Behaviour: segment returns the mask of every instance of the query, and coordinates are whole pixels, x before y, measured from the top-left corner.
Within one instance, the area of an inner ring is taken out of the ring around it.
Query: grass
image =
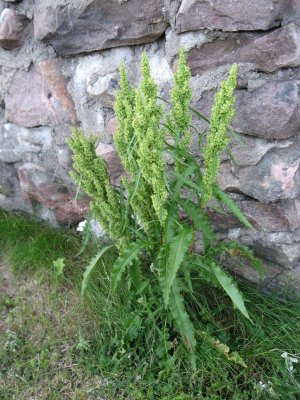
[[[76,256],[81,246],[81,238],[67,229],[56,230],[20,215],[0,213],[1,282],[0,309],[0,357],[1,371],[0,400],[59,399],[130,399],[134,400],[161,399],[183,400],[187,399],[208,400],[258,400],[271,399],[294,400],[300,399],[300,365],[295,363],[293,373],[289,372],[285,359],[281,355],[285,352],[300,358],[300,299],[284,299],[274,295],[265,295],[242,281],[239,285],[244,293],[253,323],[247,321],[230,307],[230,303],[222,293],[204,286],[202,282],[194,279],[193,284],[196,288],[197,298],[190,299],[190,312],[202,318],[194,318],[198,342],[197,353],[197,370],[192,372],[189,362],[183,357],[184,347],[176,336],[159,338],[155,325],[145,333],[145,327],[151,324],[148,308],[152,306],[144,303],[142,298],[130,309],[124,301],[129,294],[126,284],[122,285],[122,290],[112,296],[109,290],[109,269],[115,257],[114,253],[107,254],[95,272],[84,302],[80,299],[80,285],[83,271],[88,261],[97,251],[99,243],[90,243],[82,255]],[[227,343],[232,351],[238,351],[246,364],[246,368],[228,361],[222,352],[218,341]],[[61,278],[55,278],[53,263],[57,258],[65,258],[65,267]],[[167,355],[165,349],[156,347],[160,340],[169,348]],[[216,339],[214,343],[210,343],[207,334]]]

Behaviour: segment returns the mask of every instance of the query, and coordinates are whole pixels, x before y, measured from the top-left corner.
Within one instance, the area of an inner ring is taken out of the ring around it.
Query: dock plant
[[[199,340],[206,341],[208,346],[215,343],[217,350],[223,349],[227,358],[241,365],[246,365],[236,351],[231,353],[228,347],[216,341],[205,332],[196,331],[194,322],[204,317],[196,311],[197,295],[193,283],[200,280],[225,292],[231,300],[234,308],[246,318],[250,320],[243,296],[234,279],[226,270],[221,262],[223,255],[239,254],[248,257],[254,267],[262,274],[261,265],[249,248],[232,241],[218,241],[210,220],[212,203],[221,207],[214,206],[214,212],[225,208],[250,230],[254,228],[229,195],[220,188],[217,181],[221,153],[226,150],[230,141],[229,127],[234,111],[237,66],[233,65],[226,80],[222,82],[216,95],[209,120],[190,106],[192,94],[190,83],[190,72],[181,50],[169,102],[162,102],[158,97],[158,89],[151,75],[148,57],[143,53],[141,64],[141,83],[137,88],[130,85],[124,64],[120,66],[120,88],[117,92],[114,108],[118,122],[118,129],[114,136],[115,146],[125,171],[119,187],[111,186],[106,162],[95,155],[96,137],[86,135],[76,128],[68,142],[73,152],[74,168],[72,175],[91,199],[91,207],[93,214],[118,250],[118,257],[109,272],[111,293],[121,292],[125,285],[127,289],[124,304],[127,315],[123,327],[117,330],[114,348],[122,348],[120,356],[126,347],[138,347],[136,354],[149,343],[149,337],[155,337],[154,352],[158,360],[168,360],[180,339],[193,366],[196,367],[196,347]],[[204,143],[197,153],[204,155],[202,164],[190,152],[191,123],[193,114],[209,122]],[[108,246],[100,249],[87,268],[82,285],[83,296],[88,289],[89,280],[99,260],[112,246]],[[195,251],[195,240],[202,237],[202,249],[198,255]],[[168,163],[166,159],[173,160],[173,166]]]

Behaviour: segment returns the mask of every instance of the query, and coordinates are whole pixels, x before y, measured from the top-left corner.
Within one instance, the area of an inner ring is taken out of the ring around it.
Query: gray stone
[[[8,68],[1,66],[0,67],[0,104],[4,99],[4,97],[10,86],[13,80],[16,70],[14,69]]]
[[[292,23],[284,27],[275,30],[267,34],[249,33],[244,33],[231,35],[224,39],[218,39],[204,45],[193,48],[187,55],[187,60],[193,74],[200,74],[209,69],[214,69],[223,65],[230,65],[233,63],[251,63],[256,68],[265,72],[273,72],[280,68],[295,67],[300,65],[300,28]]]
[[[257,240],[253,245],[255,252],[257,255],[276,263],[283,266],[283,267],[292,269],[300,260],[300,242],[296,242],[289,244],[279,243],[281,244],[265,241],[267,240]]]
[[[292,297],[296,294],[300,293],[300,265],[298,265],[292,270],[284,270],[272,279],[268,285],[267,286],[268,288],[277,290],[279,289],[282,291],[285,296]]]
[[[253,91],[239,90],[236,91],[236,112],[232,125],[235,130],[243,133],[260,137],[267,139],[284,139],[298,134],[300,130],[300,113],[299,90],[299,84],[297,80],[292,80],[281,82],[271,82],[267,83],[258,89]]]
[[[300,162],[299,147],[299,143],[296,139],[287,149],[280,149],[272,150],[255,165],[232,169],[230,162],[221,163],[219,178],[219,182],[224,189],[232,191],[240,192],[262,202],[274,202],[279,200],[290,199],[297,197],[300,191],[300,173],[299,166]]]
[[[58,146],[57,149],[56,153],[58,161],[60,166],[62,166],[65,170],[70,171],[72,167],[72,154],[70,149],[69,146],[63,145],[65,146]]]
[[[237,134],[234,136],[232,136],[230,144],[230,149],[234,162],[234,164],[240,167],[251,166],[255,165],[272,149],[278,149],[287,148],[294,143],[290,140],[267,140],[251,136],[249,135]]]
[[[114,102],[114,93],[118,86],[118,74],[114,73],[109,74],[105,76],[98,75],[96,73],[92,74],[87,83],[87,90],[88,94],[99,99],[102,104],[107,107],[112,107]]]
[[[230,257],[222,257],[222,264],[232,272],[235,276],[243,278],[253,283],[258,284],[263,287],[268,286],[273,279],[284,271],[285,271],[284,267],[268,261],[263,259],[262,262],[264,269],[264,274],[262,277],[246,257],[238,256],[232,256]]]
[[[254,0],[250,2],[247,0],[230,0],[226,1],[220,0],[183,0],[176,17],[176,22],[175,26],[177,31],[182,32],[201,29],[205,28],[210,29],[217,29],[225,31],[237,31],[260,30],[265,30],[279,26],[285,14],[287,7],[290,3],[290,0]]]
[[[293,22],[299,25],[300,9],[300,4],[299,0],[289,0],[288,3],[282,23],[282,25],[285,25],[291,22]]]
[[[112,107],[113,99],[113,90],[104,92],[98,96],[91,96],[89,92],[93,91],[91,84],[96,83],[99,77],[108,77],[102,79],[107,82],[111,79],[119,79],[118,69],[122,61],[125,63],[129,81],[136,85],[140,79],[140,62],[143,49],[140,47],[135,49],[128,47],[113,49],[104,51],[99,54],[88,55],[80,58],[77,64],[69,87],[74,101],[77,115],[83,130],[87,133],[92,132],[98,134],[101,139],[106,142],[111,140],[111,133],[106,130],[107,121],[112,117],[112,109],[108,110],[107,107]],[[164,53],[163,43],[147,45],[147,53],[149,57],[151,73],[160,89],[160,95],[165,96],[172,81],[172,72]]]
[[[2,133],[0,139],[0,161],[8,163],[12,163],[20,161],[24,158],[24,153],[36,153],[48,151],[51,147],[53,142],[52,135],[52,129],[48,127],[42,127],[29,129],[10,123],[3,126]]]
[[[57,51],[59,55],[65,56],[122,46],[139,44],[151,42],[155,40],[163,34],[167,27],[167,23],[164,20],[162,11],[163,5],[163,0],[151,0],[147,1],[147,7],[141,7],[140,0],[132,0],[125,2],[121,2],[113,0],[88,0],[83,3],[79,0],[67,5],[63,2],[47,6],[42,4],[35,12],[34,17],[34,29],[36,38],[46,43],[51,43]]]
[[[182,48],[187,52],[188,52],[194,48],[199,48],[205,44],[213,41],[216,37],[215,33],[209,32],[211,33],[203,32],[188,32],[180,34],[177,34],[172,28],[168,28],[165,34],[166,38],[166,55],[169,62],[172,63],[174,59],[178,56],[179,49]]]
[[[12,164],[4,163],[0,161],[0,208],[9,211],[13,210],[20,211],[24,211],[32,214],[32,208],[30,203],[25,200],[22,196],[20,188],[19,182],[16,171]]]
[[[0,16],[0,46],[8,50],[14,49],[20,47],[22,42],[22,37],[23,31],[26,25],[26,21],[23,17],[18,15],[13,9],[5,8],[2,12]]]
[[[256,230],[258,235],[261,232],[272,232],[291,231],[300,228],[300,216],[299,211],[300,205],[299,198],[298,198],[287,201],[283,201],[275,203],[265,203],[247,199],[239,200],[235,199],[236,203]],[[209,211],[209,215],[213,225],[217,231],[227,231],[233,229],[239,229],[244,227],[232,214],[220,214],[215,212]],[[231,231],[230,235],[232,239],[237,239],[240,235],[240,231]]]

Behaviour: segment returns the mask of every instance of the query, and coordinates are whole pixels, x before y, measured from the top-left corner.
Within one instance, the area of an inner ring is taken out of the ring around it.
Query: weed
[[[64,278],[59,286],[53,285],[49,275],[49,254],[44,258],[45,267],[32,259],[34,266],[24,264],[13,270],[18,272],[17,278],[11,275],[4,263],[0,263],[1,292],[0,299],[1,318],[0,325],[0,351],[1,377],[0,400],[20,400],[34,398],[57,400],[70,398],[86,400],[143,400],[169,400],[173,399],[212,400],[270,400],[270,389],[277,400],[299,400],[300,371],[299,363],[293,363],[292,375],[283,353],[295,359],[300,357],[300,304],[299,299],[287,300],[262,293],[248,283],[238,282],[248,302],[248,310],[256,324],[251,323],[240,314],[233,311],[226,296],[220,290],[206,285],[201,278],[192,275],[195,297],[191,302],[187,296],[188,312],[202,316],[194,321],[198,344],[196,349],[197,369],[191,372],[190,363],[183,358],[184,346],[176,336],[164,331],[164,344],[169,348],[167,360],[162,359],[166,353],[164,347],[155,348],[156,339],[155,326],[145,340],[141,340],[143,335],[137,335],[150,320],[144,295],[140,294],[134,308],[123,305],[129,291],[128,285],[120,286],[118,292],[111,294],[109,285],[111,268],[117,256],[115,249],[104,254],[94,270],[82,305],[80,299],[80,286],[85,264],[100,244],[91,242],[79,259],[73,258],[82,246],[79,237],[63,230],[54,231],[45,225],[21,216],[1,213],[0,226],[6,226],[11,221],[9,235],[0,234],[2,253],[8,260],[15,249],[15,244],[34,243],[42,231],[52,238],[47,245],[55,251],[58,242],[73,243],[72,251],[66,246],[60,249],[60,257],[65,258]],[[208,341],[209,336],[220,342],[226,342],[233,351],[237,348],[248,368],[230,362]],[[89,347],[78,352],[78,330]],[[32,232],[30,243],[23,231]],[[24,259],[28,257],[28,251],[25,246],[20,246],[24,251]],[[158,357],[164,361],[159,365],[153,361]],[[122,349],[118,341],[123,338]],[[14,345],[5,347],[7,341]],[[128,331],[124,337],[124,325]]]
[[[144,53],[141,64],[142,80],[140,85],[136,90],[129,85],[124,66],[120,66],[120,89],[116,95],[115,109],[119,125],[114,137],[116,148],[127,173],[122,179],[122,185],[117,189],[111,185],[105,161],[95,155],[96,137],[86,136],[76,128],[68,142],[73,152],[74,168],[72,175],[91,198],[91,210],[118,250],[118,257],[108,273],[110,277],[107,283],[110,288],[109,299],[120,290],[125,316],[118,329],[113,347],[120,356],[131,350],[137,358],[146,347],[152,354],[152,362],[161,367],[165,363],[164,375],[169,368],[169,362],[180,340],[193,367],[196,368],[196,357],[197,335],[195,329],[200,313],[191,312],[196,290],[193,284],[194,278],[198,276],[208,285],[224,290],[237,310],[250,320],[242,294],[233,279],[220,264],[221,254],[237,251],[250,259],[254,267],[261,273],[261,265],[250,249],[235,242],[218,242],[211,226],[208,215],[208,203],[212,198],[224,205],[249,229],[253,229],[250,223],[228,195],[219,188],[216,182],[220,161],[221,152],[226,149],[230,139],[228,135],[229,124],[233,116],[234,92],[237,76],[237,66],[233,65],[226,81],[222,82],[215,98],[206,145],[203,150],[203,169],[189,150],[191,113],[189,106],[191,100],[190,75],[182,50],[171,94],[171,109],[166,113],[157,100],[158,89],[151,76],[148,58]],[[206,342],[214,343],[217,350],[231,361],[245,366],[245,362],[236,350],[232,352],[229,347],[212,338]],[[101,258],[112,246],[108,246],[99,250],[86,269],[82,285],[82,295],[87,291],[90,275]],[[200,256],[193,251],[196,232],[200,231],[203,237],[203,251]],[[174,168],[170,171],[163,156],[167,152],[174,161]],[[167,141],[169,135],[172,140],[172,145]],[[185,355],[182,348],[177,354]],[[149,342],[154,348],[148,347]]]

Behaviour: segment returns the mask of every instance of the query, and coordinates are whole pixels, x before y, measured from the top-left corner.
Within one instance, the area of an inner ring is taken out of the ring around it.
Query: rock
[[[296,294],[296,297],[300,290],[300,265],[298,265],[292,270],[288,270],[284,269],[283,271],[273,278],[267,286],[267,288],[271,289],[282,290],[285,296],[292,297]]]
[[[257,231],[272,232],[288,231],[300,228],[300,219],[299,208],[300,206],[299,199],[294,199],[289,201],[274,203],[265,203],[249,200],[238,202],[238,205],[251,223]]]
[[[254,242],[254,246],[255,254],[278,264],[286,268],[290,268],[291,269],[299,262],[300,258],[300,242],[296,242],[289,244],[279,243],[281,244],[266,241],[264,240],[259,240]]]
[[[112,73],[105,76],[98,75],[95,73],[89,77],[87,84],[87,90],[88,94],[99,99],[103,106],[111,108],[114,102],[114,93],[118,86],[118,79],[119,77],[117,73]]]
[[[5,95],[9,88],[13,80],[16,70],[14,69],[8,68],[1,66],[0,67],[0,108],[1,106],[1,102],[3,105]]]
[[[176,16],[176,20],[175,27],[178,32],[183,32],[201,29],[217,29],[225,31],[238,31],[267,30],[279,26],[285,14],[286,9],[291,0],[254,0],[250,3],[249,0],[231,0],[227,1],[219,0],[183,0]]]
[[[9,121],[25,127],[33,127],[43,125],[54,125],[75,123],[76,116],[73,103],[68,94],[65,80],[54,67],[52,61],[48,61],[41,65],[41,69],[34,64],[28,72],[24,71],[18,71],[15,75],[12,83],[8,91],[5,96],[5,103],[6,119]]]
[[[300,28],[293,23],[271,32],[256,39],[252,42],[240,49],[240,61],[252,63],[261,70],[265,72],[272,72],[280,68],[295,67],[300,65]]]
[[[88,0],[83,3],[79,0],[75,0],[72,4],[66,4],[63,2],[59,2],[53,5],[45,3],[36,9],[34,16],[34,27],[35,37],[45,43],[49,43],[53,45],[59,55],[66,56],[127,45],[133,45],[151,42],[155,40],[163,34],[168,25],[164,19],[162,11],[163,5],[163,0],[151,0],[147,1],[147,7],[141,7],[140,0],[132,0],[124,2],[120,2],[115,0]]]
[[[276,149],[287,148],[294,143],[290,140],[266,140],[248,135],[236,134],[236,135],[231,138],[230,147],[230,151],[232,156],[234,160],[234,164],[240,167],[255,165],[272,149]]]
[[[157,50],[156,52],[154,48],[153,54],[149,51],[150,58],[149,56],[149,61],[151,73],[155,82],[158,86],[160,95],[167,95],[169,88],[173,81],[173,76],[172,71],[168,62],[166,58],[164,48]]]
[[[0,16],[0,46],[8,50],[14,49],[20,47],[22,42],[22,37],[23,31],[26,25],[26,21],[23,17],[18,15],[13,9],[5,8],[2,12]]]
[[[222,260],[222,264],[227,268],[236,276],[244,278],[253,283],[258,284],[263,287],[268,286],[273,279],[279,274],[285,271],[284,267],[276,264],[267,260],[261,260],[264,268],[264,276],[260,276],[256,269],[252,265],[250,261],[246,257],[238,256],[227,257],[225,256]]]
[[[118,154],[114,148],[114,146],[109,144],[99,143],[99,144],[96,149],[96,152],[97,156],[101,157],[106,162],[111,183],[116,186],[120,184],[121,175],[124,173],[124,169]]]
[[[109,135],[113,136],[116,132],[118,127],[118,122],[116,117],[114,116],[109,119],[105,128],[106,131]]]
[[[242,193],[262,202],[274,202],[279,200],[292,199],[298,196],[300,192],[300,171],[299,166],[300,162],[299,147],[299,142],[295,140],[292,145],[285,149],[280,149],[272,150],[255,165],[251,165],[247,167],[237,168],[233,171],[229,162],[222,163],[219,175],[219,182],[223,189]]]
[[[244,33],[231,35],[226,38],[218,39],[204,45],[192,48],[188,53],[187,60],[193,74],[200,74],[209,69],[214,69],[223,65],[230,65],[234,63],[249,63],[253,64],[255,68],[265,72],[273,72],[280,68],[295,67],[300,65],[300,29],[293,23],[281,28],[266,34],[251,33]]]
[[[51,58],[53,59],[48,59],[39,63],[38,66],[51,94],[60,104],[66,111],[69,116],[70,121],[72,125],[77,125],[77,117],[74,103],[68,91],[67,87],[68,81],[63,75],[60,60],[56,58]]]
[[[172,63],[175,58],[178,57],[179,49],[182,48],[187,52],[194,48],[199,48],[205,44],[210,42],[214,40],[216,36],[212,33],[202,32],[188,32],[180,34],[176,34],[172,28],[168,28],[165,34],[166,38],[166,55],[169,62]]]
[[[59,165],[66,170],[69,171],[71,170],[73,161],[72,160],[72,153],[69,147],[65,145],[63,146],[58,146],[56,152]]]
[[[281,23],[283,26],[290,23],[291,22],[293,22],[299,25],[300,9],[300,5],[299,0],[291,0],[286,3],[288,4],[286,9],[282,23]]]
[[[248,199],[239,201],[235,200],[237,205],[242,211],[253,226],[258,232],[277,232],[293,230],[300,228],[300,216],[299,212],[300,204],[299,199],[293,199],[293,200],[275,203],[264,203]],[[220,214],[210,211],[208,213],[212,223],[216,231],[222,231],[239,228],[243,228],[243,225],[231,214]],[[240,237],[238,234],[236,238]]]
[[[270,82],[253,91],[239,90],[236,91],[236,113],[233,120],[232,126],[234,130],[247,134],[268,139],[284,139],[298,134],[300,129],[300,118],[299,85],[297,80],[291,80],[283,81]]]
[[[89,209],[89,200],[85,197],[75,199],[75,192],[74,192],[60,180],[40,166],[32,163],[25,163],[17,169],[22,194],[25,199],[32,203],[37,202],[41,204],[48,209],[53,211],[57,221],[63,224],[76,224],[85,217]]]
[[[20,161],[24,158],[24,153],[35,153],[46,152],[51,148],[53,140],[52,137],[52,129],[48,127],[42,127],[29,129],[10,123],[4,125],[2,134],[0,140],[0,161],[8,163],[12,163]]]
[[[32,212],[32,208],[30,204],[25,200],[22,197],[20,189],[19,182],[17,175],[16,170],[12,164],[4,163],[0,161],[0,208],[9,211],[13,210],[18,211],[24,211],[30,213]]]
[[[81,124],[83,131],[90,134],[92,132],[101,136],[104,132],[105,118],[104,120],[105,112],[102,110],[103,106],[98,97],[92,97],[87,91],[87,82],[92,82],[92,77],[104,76],[108,76],[111,74],[115,74],[119,67],[120,63],[124,60],[127,68],[127,63],[130,59],[132,62],[133,52],[131,48],[122,48],[118,49],[112,49],[99,54],[87,55],[79,59],[75,69],[70,87],[71,94],[75,104],[76,113]],[[131,62],[130,65],[130,71],[135,67],[135,63]],[[137,73],[135,69],[134,73],[135,77]]]

